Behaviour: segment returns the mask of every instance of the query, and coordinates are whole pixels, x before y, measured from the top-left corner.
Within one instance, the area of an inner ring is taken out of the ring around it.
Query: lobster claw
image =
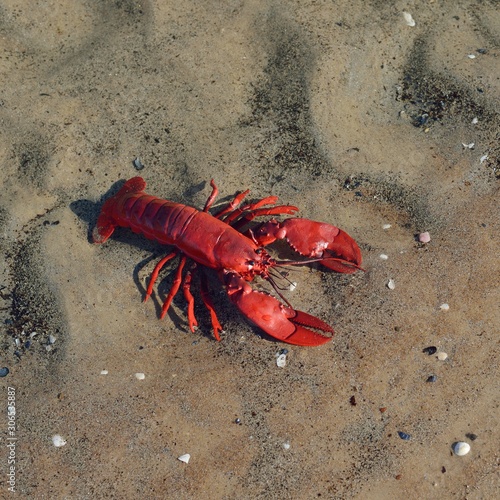
[[[334,334],[334,329],[320,319],[301,311],[297,311],[284,305],[276,299],[268,294],[256,291],[239,275],[233,272],[226,272],[223,277],[230,299],[249,320],[273,337],[287,343],[303,346],[318,346],[330,341],[332,337],[322,335],[304,327],[308,326],[318,330]]]
[[[350,274],[361,268],[362,258],[360,249],[355,240],[342,230],[332,225],[301,218],[290,218],[280,222],[273,219],[260,225],[254,232],[255,239],[261,245],[267,245],[278,239],[286,239],[290,246],[300,254],[314,259],[318,259],[321,264],[335,271]]]

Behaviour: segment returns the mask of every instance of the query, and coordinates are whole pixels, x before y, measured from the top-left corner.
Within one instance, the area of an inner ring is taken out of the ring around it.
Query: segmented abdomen
[[[135,232],[166,245],[173,245],[197,262],[201,264],[215,269],[228,268],[243,272],[247,270],[248,266],[247,262],[255,257],[255,250],[257,246],[249,239],[225,223],[208,214],[191,207],[144,194],[130,193],[125,195],[113,205],[113,217],[117,224],[123,227],[129,227]]]

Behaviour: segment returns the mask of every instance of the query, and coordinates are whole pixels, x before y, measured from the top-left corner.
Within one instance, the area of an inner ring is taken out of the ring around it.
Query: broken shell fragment
[[[394,290],[395,288],[395,283],[393,279],[389,279],[386,286],[391,290]]]
[[[453,444],[452,448],[455,455],[459,456],[463,456],[469,453],[470,451],[470,446],[468,443],[464,442],[457,442]]]
[[[444,303],[440,305],[440,309],[444,311],[448,311],[449,309],[449,304],[445,303]]]
[[[190,454],[184,454],[180,456],[179,455],[178,460],[187,464],[188,463],[189,463],[190,458]]]
[[[443,352],[439,352],[437,355],[438,360],[442,361],[446,360],[448,356],[447,353]]]
[[[145,374],[143,373],[135,373],[135,377],[139,380],[144,380],[145,378]]]

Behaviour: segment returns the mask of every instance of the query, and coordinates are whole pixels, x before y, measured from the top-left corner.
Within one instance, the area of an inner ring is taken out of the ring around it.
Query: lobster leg
[[[305,326],[311,327],[321,331],[333,334],[334,330],[328,324],[317,318],[304,312],[295,310],[286,306],[270,295],[256,291],[240,276],[233,272],[226,272],[223,277],[230,299],[249,320],[273,337],[287,343],[303,346],[318,346],[326,343],[333,338],[315,332]]]
[[[191,293],[190,288],[192,280],[192,272],[195,268],[196,264],[192,265],[192,270],[189,270],[186,274],[183,283],[183,290],[184,296],[188,304],[188,308],[187,310],[189,326],[191,332],[194,332],[194,327],[198,327],[198,323],[194,315],[194,298]]]
[[[220,337],[219,332],[222,332],[222,327],[219,322],[208,290],[208,285],[206,277],[204,273],[202,273],[201,280],[201,296],[204,303],[206,307],[210,313],[214,336],[216,340],[220,341]]]
[[[289,218],[280,223],[274,219],[260,225],[253,233],[256,241],[261,245],[267,245],[278,239],[286,239],[290,246],[300,254],[317,260],[323,265],[335,271],[350,274],[361,268],[362,258],[360,249],[356,242],[347,233],[332,225],[301,218]]]
[[[178,252],[174,251],[163,258],[157,263],[150,277],[149,283],[147,289],[143,302],[145,302],[148,300],[152,293],[154,285],[158,277],[159,273],[165,264],[167,262],[176,256]]]
[[[160,315],[160,319],[163,319],[167,312],[170,306],[173,299],[180,287],[182,279],[182,271],[186,262],[187,257],[183,255],[179,263],[174,280],[173,284],[166,299],[164,301]]]

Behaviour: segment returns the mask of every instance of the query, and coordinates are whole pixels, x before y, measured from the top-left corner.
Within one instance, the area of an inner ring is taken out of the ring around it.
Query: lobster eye
[[[258,248],[255,250],[255,254],[256,252],[259,256],[262,252],[263,250],[262,248]]]
[[[252,267],[255,265],[255,261],[251,260],[250,260],[246,262],[248,263],[247,264]]]

